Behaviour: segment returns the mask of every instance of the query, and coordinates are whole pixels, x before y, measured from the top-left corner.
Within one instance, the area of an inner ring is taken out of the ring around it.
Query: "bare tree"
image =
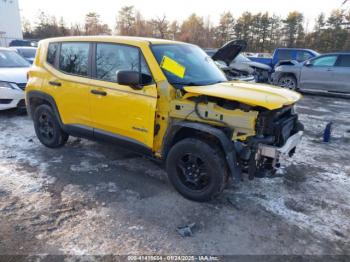
[[[166,38],[168,31],[168,27],[169,23],[167,20],[165,15],[161,16],[163,17],[158,17],[154,19],[151,20],[152,23],[154,27],[155,31],[156,31],[154,36],[157,37],[162,38]]]

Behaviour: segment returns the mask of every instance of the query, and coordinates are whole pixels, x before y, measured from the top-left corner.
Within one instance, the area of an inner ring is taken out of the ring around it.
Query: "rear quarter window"
[[[55,65],[56,56],[58,51],[59,45],[58,43],[50,43],[48,48],[47,59],[47,63],[52,64],[50,65]]]

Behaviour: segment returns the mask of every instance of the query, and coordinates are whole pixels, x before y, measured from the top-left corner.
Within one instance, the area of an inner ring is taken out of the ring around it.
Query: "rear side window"
[[[59,69],[67,73],[75,75],[86,76],[88,75],[88,67],[89,47],[89,43],[61,43],[61,50],[59,60]]]
[[[350,55],[340,55],[340,57],[339,58],[336,66],[343,67],[350,67]]]
[[[57,43],[50,43],[48,48],[47,61],[49,64],[54,65],[55,63],[56,56],[58,51],[59,44]]]
[[[117,82],[117,72],[121,70],[136,71],[142,73],[142,83],[148,83],[152,81],[152,77],[144,58],[141,53],[139,49],[135,47],[122,45],[112,44],[97,44],[96,53],[96,78],[102,80],[112,82]]]
[[[289,50],[279,50],[278,54],[278,58],[279,62],[281,60],[291,60],[293,59],[292,54],[293,53]]]

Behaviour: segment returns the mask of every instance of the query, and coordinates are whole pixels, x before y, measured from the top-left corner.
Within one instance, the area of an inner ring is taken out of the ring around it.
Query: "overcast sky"
[[[33,22],[34,22],[39,10],[41,10],[57,17],[64,17],[68,24],[75,22],[83,23],[85,14],[92,11],[100,14],[103,21],[113,27],[115,23],[116,14],[121,7],[127,5],[133,5],[146,18],[150,18],[165,15],[171,20],[176,19],[183,20],[189,16],[193,12],[205,17],[209,16],[212,21],[217,24],[220,14],[226,11],[231,11],[235,17],[239,16],[243,11],[249,11],[254,13],[267,11],[284,16],[290,11],[297,10],[305,14],[308,22],[312,25],[314,20],[321,11],[328,14],[334,9],[339,8],[344,0],[176,0],[172,1],[168,0],[75,0],[57,0],[53,1],[47,0],[19,0],[21,15]]]

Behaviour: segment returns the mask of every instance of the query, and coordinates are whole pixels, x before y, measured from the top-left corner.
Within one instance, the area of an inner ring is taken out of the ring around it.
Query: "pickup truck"
[[[320,55],[319,53],[313,50],[308,49],[292,48],[277,48],[274,52],[272,58],[251,57],[247,57],[252,61],[262,63],[270,66],[273,68],[281,64],[281,61],[293,61],[302,62]]]

